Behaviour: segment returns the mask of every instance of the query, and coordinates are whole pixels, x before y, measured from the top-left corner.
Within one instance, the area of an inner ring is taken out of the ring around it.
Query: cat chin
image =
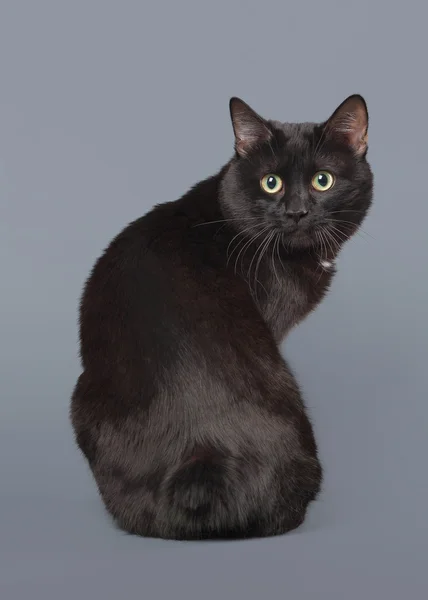
[[[317,241],[309,235],[302,232],[302,233],[283,234],[283,240],[284,246],[289,249],[300,250],[309,250],[317,245]]]

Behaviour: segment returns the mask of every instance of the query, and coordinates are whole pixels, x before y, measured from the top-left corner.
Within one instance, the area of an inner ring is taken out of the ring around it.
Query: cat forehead
[[[272,166],[278,168],[288,165],[300,169],[305,168],[308,162],[313,162],[314,158],[314,150],[317,148],[320,136],[320,127],[315,123],[283,123],[275,121],[271,121],[270,124],[274,135],[270,145],[271,154],[267,148],[261,157],[261,159],[270,163],[272,159],[272,152],[278,164]]]
[[[275,136],[279,144],[287,148],[288,151],[306,152],[312,148],[317,140],[318,134],[318,127],[316,123],[304,122],[306,123],[283,123],[276,121],[271,121],[275,134]]]

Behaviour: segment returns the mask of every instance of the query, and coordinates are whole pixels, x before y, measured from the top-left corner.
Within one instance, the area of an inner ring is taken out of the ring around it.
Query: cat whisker
[[[337,247],[337,251],[339,251],[340,247],[346,242],[348,238],[340,237],[339,233],[330,230],[329,233],[329,234],[332,238],[336,240]]]
[[[329,214],[337,214],[350,213],[361,214],[365,214],[365,211],[360,210],[348,209],[343,209],[341,210],[333,211]]]
[[[246,252],[251,245],[255,240],[266,232],[270,228],[267,226],[250,238],[245,245],[241,248],[235,261],[235,266],[234,271],[236,275],[237,265],[240,257],[242,254],[241,263],[241,274],[242,272],[242,262]]]
[[[327,227],[327,228],[331,233],[334,232],[341,241],[342,243],[346,242],[349,238],[350,237],[346,235],[346,233],[342,231],[338,228],[334,226],[330,221]]]
[[[228,266],[234,252],[238,249],[240,244],[246,241],[246,233],[248,229],[244,231],[242,231],[235,235],[233,239],[230,241],[228,246],[226,250],[226,267]],[[234,246],[233,247],[231,252],[229,255],[229,250],[235,239],[240,238],[238,237],[242,236],[242,239],[238,239]]]
[[[355,233],[359,234],[363,234],[375,240],[374,236],[373,236],[369,233],[360,227],[359,225],[352,222],[341,219],[329,219],[328,222],[331,223],[347,225],[351,228],[351,226],[355,228]]]
[[[318,259],[318,263],[315,273],[319,270],[320,273],[319,276],[317,280],[317,284],[318,284],[322,276],[323,271],[322,264],[322,256],[318,255],[317,254]],[[318,231],[315,231],[315,235],[316,237],[317,243],[321,245],[321,239],[320,235]]]
[[[229,243],[226,252],[227,261],[226,265],[227,267],[232,256],[235,251],[239,246],[241,243],[245,242],[245,236],[248,232],[258,228],[260,224],[256,224],[244,229],[236,234]],[[229,250],[234,240],[240,237],[240,236],[244,236],[244,238],[236,243],[235,246],[229,256]]]
[[[276,246],[276,251],[278,258],[278,259],[280,263],[283,270],[284,268],[284,267],[280,253],[280,244],[282,241],[282,233],[280,232],[278,232],[278,234]]]
[[[332,254],[333,257],[338,250],[338,246],[337,241],[336,241],[331,237],[330,233],[327,228],[324,228],[323,231],[328,247]]]
[[[275,152],[271,143],[271,139],[270,141],[269,139],[268,144],[272,153],[274,159],[277,160],[278,160]]]
[[[345,239],[341,238],[335,233],[327,228],[326,233],[331,241],[334,247],[334,251],[337,253],[340,249],[342,244],[346,241],[346,237]]]
[[[279,284],[281,283],[280,278],[279,278],[275,264],[275,257],[274,255],[277,248],[280,233],[276,233],[276,237],[275,237],[273,246],[272,251],[272,267],[278,283]]]
[[[324,127],[318,142],[313,152],[313,156],[315,156],[317,152],[317,151],[321,151],[325,142],[327,138],[326,134],[327,132],[327,127]]]
[[[257,298],[257,290],[256,286],[257,278],[258,271],[263,257],[267,250],[268,249],[273,237],[275,234],[274,230],[270,235],[266,237],[266,240],[261,251],[256,265],[255,272],[254,281],[255,279],[255,288],[256,300]]]
[[[248,221],[259,220],[260,220],[260,217],[242,217],[242,218],[220,219],[221,220],[209,221],[205,222],[196,224],[191,227],[194,228],[208,225],[212,224],[223,223],[234,222],[236,221],[240,223]]]
[[[324,231],[320,230],[317,232],[319,233],[319,237],[321,244],[321,251],[327,258],[327,249],[324,238],[323,232]]]
[[[251,269],[254,261],[257,255],[257,254],[265,242],[266,240],[266,238],[264,238],[255,251],[249,266],[247,273],[247,280],[249,281],[250,279]],[[263,233],[266,233],[269,229],[268,227],[263,230]]]
[[[331,230],[335,230],[341,233],[344,237],[346,242],[352,235],[357,235],[366,241],[368,239],[362,234],[369,235],[364,233],[366,232],[359,231],[356,225],[352,223],[342,223],[337,220],[328,220],[328,228]],[[340,228],[334,226],[340,225]]]

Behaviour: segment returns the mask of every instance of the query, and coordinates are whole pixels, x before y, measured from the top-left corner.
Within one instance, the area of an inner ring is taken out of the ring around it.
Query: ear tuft
[[[357,156],[363,156],[367,150],[368,142],[368,114],[366,102],[361,95],[352,95],[345,100],[336,110],[326,123],[325,127],[327,135],[347,145],[354,151]]]
[[[243,157],[247,156],[250,151],[267,141],[272,137],[272,133],[266,121],[245,103],[240,98],[232,97],[229,104],[231,118],[235,136],[235,149],[238,154]]]

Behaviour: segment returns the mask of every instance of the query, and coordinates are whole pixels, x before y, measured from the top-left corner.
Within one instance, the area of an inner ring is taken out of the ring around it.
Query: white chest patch
[[[327,270],[332,268],[333,266],[333,262],[325,260],[321,260],[320,263],[323,268]]]

